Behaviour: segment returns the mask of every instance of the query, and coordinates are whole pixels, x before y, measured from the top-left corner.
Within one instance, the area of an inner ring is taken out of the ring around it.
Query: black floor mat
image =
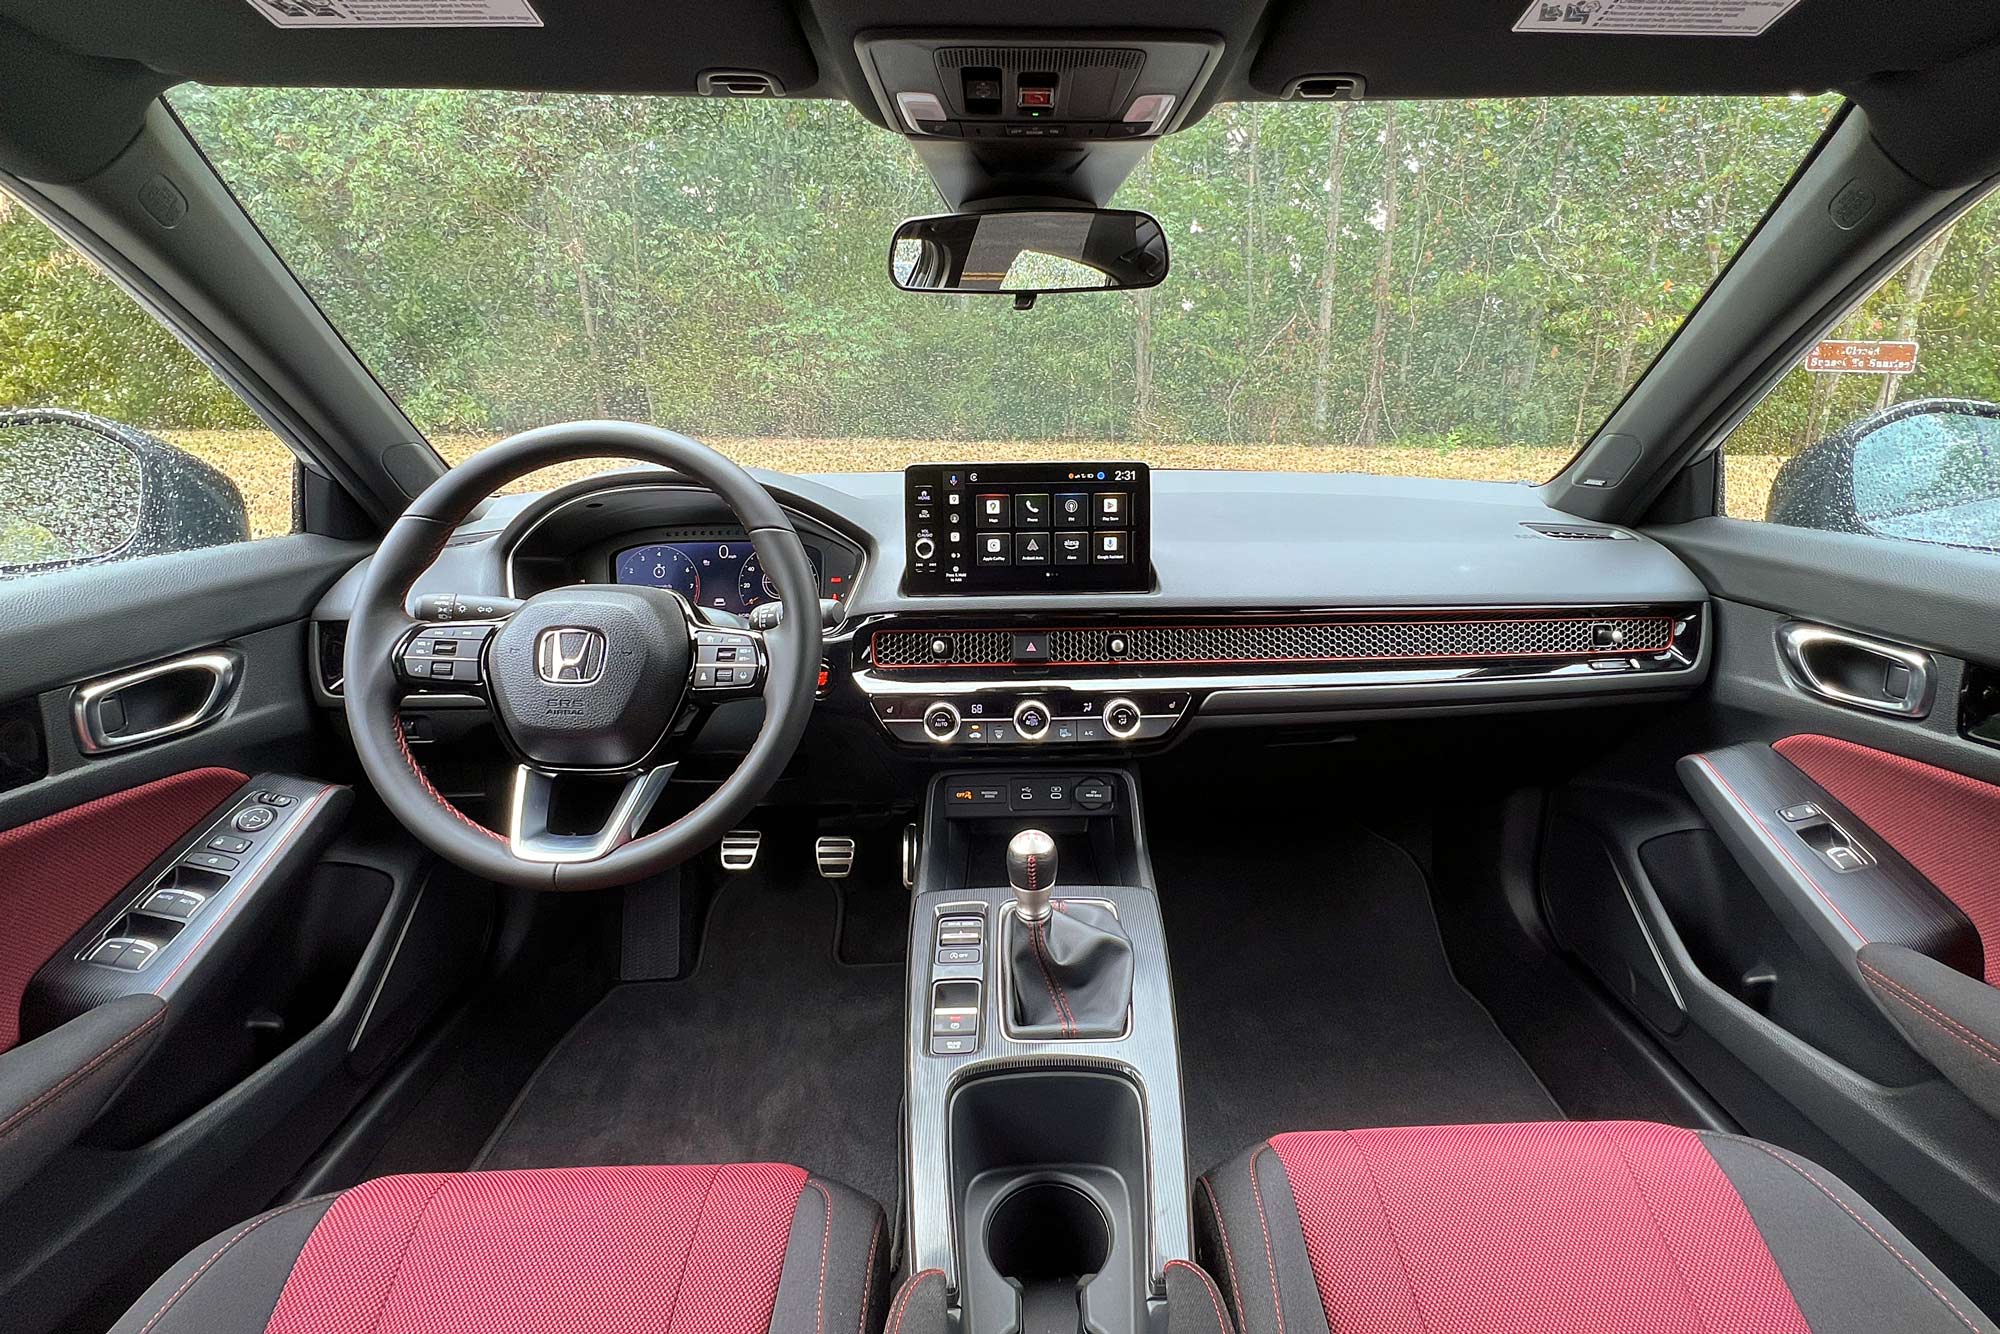
[[[1445,959],[1422,873],[1400,849],[1365,830],[1336,820],[1305,827],[1291,820],[1229,820],[1230,837],[1215,837],[1218,816],[1159,819],[1155,812],[1153,854],[1174,969],[1191,1161],[1202,1171],[1263,1137],[1285,1130],[1552,1119],[1562,1113],[1483,1008],[1456,982]],[[1266,825],[1285,843],[1261,842],[1254,858],[1239,841]]]
[[[729,879],[708,916],[699,963],[686,980],[618,985],[558,1044],[495,1133],[479,1163],[486,1168],[571,1165],[780,1161],[800,1164],[889,1203],[895,1198],[902,1049],[903,969],[900,964],[857,967],[835,962],[835,891],[803,865],[786,862],[768,840],[757,871]]]

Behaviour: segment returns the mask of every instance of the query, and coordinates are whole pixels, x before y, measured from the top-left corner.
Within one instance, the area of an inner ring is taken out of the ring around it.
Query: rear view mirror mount
[[[1014,296],[1016,309],[1030,309],[1038,296],[1066,292],[1135,290],[1157,286],[1168,274],[1170,262],[1164,230],[1152,215],[1132,210],[1080,209],[1011,209],[911,218],[896,229],[890,252],[890,277],[901,290],[941,293],[976,293]]]

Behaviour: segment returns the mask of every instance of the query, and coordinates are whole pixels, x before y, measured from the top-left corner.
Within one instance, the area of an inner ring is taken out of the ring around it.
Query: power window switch
[[[85,957],[86,961],[110,967],[118,967],[120,958],[130,942],[123,939],[111,939],[99,943]]]
[[[199,913],[206,900],[204,895],[190,891],[172,888],[163,888],[156,891],[141,904],[141,911],[158,916],[186,922]]]
[[[145,967],[158,949],[150,940],[130,939],[124,942],[125,947],[118,957],[114,966],[127,971],[137,971]]]

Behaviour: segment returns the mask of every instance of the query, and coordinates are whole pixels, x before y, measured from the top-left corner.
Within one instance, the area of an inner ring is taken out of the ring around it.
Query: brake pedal
[[[851,875],[856,855],[856,840],[850,837],[822,836],[816,840],[814,849],[815,861],[820,875],[827,880],[843,879]]]
[[[739,873],[750,871],[756,863],[761,847],[762,834],[759,830],[732,830],[720,840],[719,854],[722,867],[726,872]]]

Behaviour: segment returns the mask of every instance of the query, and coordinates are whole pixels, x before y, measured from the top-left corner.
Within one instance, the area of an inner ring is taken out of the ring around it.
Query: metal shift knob
[[[1008,845],[1006,857],[1009,882],[1012,887],[1020,917],[1030,923],[1046,921],[1051,911],[1051,893],[1057,878],[1058,862],[1055,842],[1048,833],[1030,828],[1015,835]]]

